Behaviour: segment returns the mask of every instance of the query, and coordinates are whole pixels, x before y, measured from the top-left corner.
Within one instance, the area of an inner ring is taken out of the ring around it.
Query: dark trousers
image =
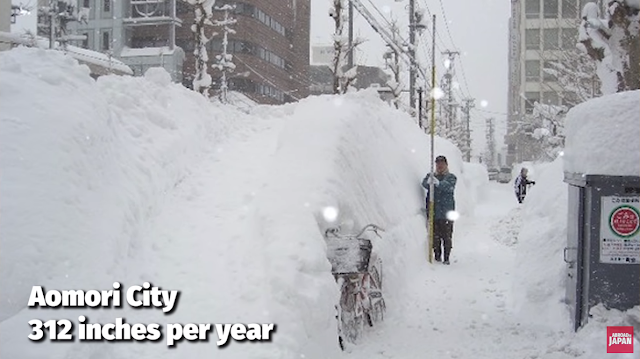
[[[448,262],[452,246],[452,242],[453,222],[445,219],[434,219],[434,239],[433,246],[435,258],[438,262],[442,259],[443,249],[444,251],[444,260]]]

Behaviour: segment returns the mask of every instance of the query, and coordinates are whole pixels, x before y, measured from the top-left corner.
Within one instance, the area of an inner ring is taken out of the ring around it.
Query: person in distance
[[[522,204],[525,198],[528,185],[535,185],[536,181],[531,181],[527,178],[528,172],[528,168],[522,168],[519,176],[515,179],[514,186],[515,193],[519,203]]]

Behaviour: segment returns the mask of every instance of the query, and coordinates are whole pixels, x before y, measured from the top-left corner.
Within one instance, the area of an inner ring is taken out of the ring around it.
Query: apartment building
[[[72,22],[68,25],[70,30],[79,35],[86,35],[86,40],[79,44],[81,47],[107,54],[125,63],[134,71],[134,75],[142,75],[150,67],[163,67],[171,74],[173,81],[182,82],[182,67],[184,59],[184,51],[176,45],[175,40],[176,28],[182,25],[182,21],[176,16],[176,2],[181,4],[182,0],[78,0],[78,7],[88,9],[89,14],[87,23]]]
[[[230,90],[241,92],[256,102],[263,104],[279,104],[293,101],[309,96],[309,72],[310,0],[216,0],[215,9],[227,4],[234,6],[229,15],[238,22],[232,26],[236,33],[229,34],[227,52],[233,55],[235,70],[226,75]],[[174,81],[191,88],[195,72],[195,35],[190,29],[194,22],[194,7],[184,0],[78,0],[78,6],[89,10],[88,23],[71,23],[67,26],[75,34],[88,36],[86,40],[79,45],[88,49],[105,53],[125,63],[133,70],[135,75],[142,75],[149,67],[162,66],[171,74]],[[212,68],[216,57],[222,53],[222,28],[208,25],[206,30],[208,37],[215,34],[207,44],[209,61],[207,70],[214,80],[210,95],[215,96],[220,84],[221,72]],[[222,20],[226,14],[219,10],[214,12],[214,20]]]
[[[227,52],[233,55],[233,61],[237,68],[227,75],[229,89],[243,93],[254,101],[263,104],[282,104],[306,97],[309,93],[309,84],[310,0],[245,0],[241,1],[217,0],[215,7],[219,8],[226,4],[234,6],[228,15],[237,22],[230,27],[236,32],[228,35]],[[187,25],[177,30],[176,44],[185,50],[186,56],[183,69],[183,84],[191,89],[195,73],[194,36]],[[210,28],[217,33],[207,45],[210,66],[215,62],[215,56],[222,53],[222,28]],[[194,17],[192,7],[179,3],[177,14],[185,24],[192,23]],[[209,67],[208,71],[215,81],[210,94],[215,95],[220,84],[221,72]],[[224,11],[214,11],[214,20],[224,20]]]
[[[578,103],[579,99],[572,89],[560,84],[554,75],[545,70],[553,67],[551,63],[566,59],[575,54],[581,10],[587,2],[599,2],[595,0],[511,0],[511,16],[509,26],[509,78],[508,101],[507,134],[504,139],[507,146],[506,162],[509,166],[516,162],[529,161],[535,157],[532,137],[525,134],[513,135],[514,130],[525,121],[524,115],[531,114],[535,103],[572,106]]]

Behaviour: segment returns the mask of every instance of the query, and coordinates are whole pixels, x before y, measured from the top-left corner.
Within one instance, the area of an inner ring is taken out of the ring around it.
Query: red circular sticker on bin
[[[614,233],[621,237],[630,237],[636,234],[640,227],[640,215],[634,207],[628,206],[620,206],[611,213],[610,220],[610,227]]]

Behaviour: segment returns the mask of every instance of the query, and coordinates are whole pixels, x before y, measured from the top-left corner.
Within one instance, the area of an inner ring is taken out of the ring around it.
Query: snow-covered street
[[[390,311],[384,325],[371,333],[363,345],[353,349],[354,358],[415,358],[426,357],[449,358],[494,358],[498,357],[526,358],[549,345],[554,339],[555,331],[542,327],[534,327],[520,320],[509,310],[509,305],[515,257],[514,249],[495,240],[492,231],[503,230],[507,223],[497,223],[502,219],[509,218],[509,214],[519,211],[510,185],[492,182],[472,217],[460,218],[454,230],[454,246],[451,266],[425,264],[421,271],[406,274],[411,278],[398,306],[399,312]]]

